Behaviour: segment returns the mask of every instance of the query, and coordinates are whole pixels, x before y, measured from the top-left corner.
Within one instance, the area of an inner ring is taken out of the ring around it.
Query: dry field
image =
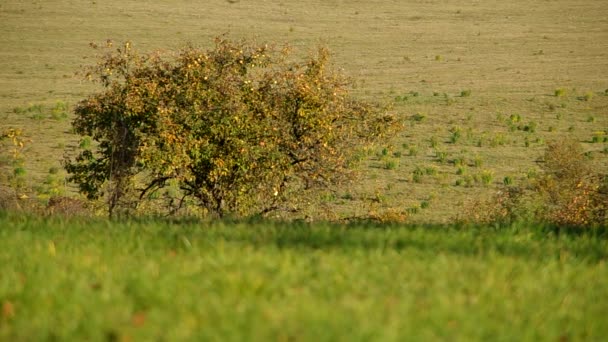
[[[599,169],[607,168],[608,148],[608,76],[608,4],[602,0],[578,1],[553,0],[539,1],[398,1],[394,0],[256,1],[239,0],[181,1],[25,1],[7,0],[0,2],[0,129],[21,126],[32,141],[25,152],[27,178],[32,186],[47,179],[50,168],[59,167],[63,154],[78,145],[78,138],[69,133],[69,116],[63,112],[95,89],[75,75],[82,65],[92,63],[89,42],[130,40],[140,50],[176,48],[188,43],[207,47],[217,35],[291,44],[303,53],[321,43],[331,48],[335,63],[356,81],[354,95],[390,104],[406,124],[405,132],[392,143],[370,153],[362,171],[362,181],[337,196],[324,197],[311,214],[321,217],[341,217],[391,209],[410,213],[412,221],[445,222],[462,212],[469,199],[491,194],[506,178],[515,184],[532,174],[547,142],[570,136],[582,142]],[[62,191],[74,191],[68,184]]]

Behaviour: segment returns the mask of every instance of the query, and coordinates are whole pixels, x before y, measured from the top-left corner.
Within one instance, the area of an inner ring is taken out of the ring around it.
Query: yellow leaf
[[[56,254],[56,250],[55,243],[52,241],[51,240],[48,244],[48,251],[51,256],[55,256]]]

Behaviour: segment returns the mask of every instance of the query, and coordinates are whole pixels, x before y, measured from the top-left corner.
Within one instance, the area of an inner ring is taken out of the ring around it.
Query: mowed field
[[[88,43],[130,40],[139,50],[174,49],[189,43],[210,48],[214,37],[225,34],[232,38],[291,44],[302,56],[321,43],[331,49],[335,65],[354,79],[354,96],[390,105],[407,127],[393,142],[370,152],[361,170],[362,180],[337,195],[325,196],[304,215],[321,219],[336,219],[389,210],[406,212],[413,222],[449,222],[466,211],[468,200],[489,195],[505,181],[515,184],[534,175],[547,142],[571,137],[582,142],[599,169],[607,168],[608,92],[608,5],[603,1],[372,1],[207,1],[203,3],[187,1],[2,1],[0,12],[0,128],[22,127],[31,141],[24,154],[26,176],[32,188],[48,179],[50,170],[56,171],[63,157],[77,146],[78,137],[70,134],[70,107],[96,89],[74,73],[95,61]],[[74,188],[68,184],[57,190],[74,195]]]

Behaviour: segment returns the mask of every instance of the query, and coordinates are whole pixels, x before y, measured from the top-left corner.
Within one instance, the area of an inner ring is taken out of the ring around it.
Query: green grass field
[[[602,340],[608,333],[608,245],[605,230],[560,233],[554,229],[523,225],[494,229],[487,227],[337,225],[323,224],[308,225],[259,222],[201,222],[133,221],[119,222],[42,219],[0,214],[0,340],[329,340],[507,340],[511,341],[534,340]]]

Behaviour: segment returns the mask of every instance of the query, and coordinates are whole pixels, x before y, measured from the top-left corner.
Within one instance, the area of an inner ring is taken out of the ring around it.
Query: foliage
[[[384,137],[398,127],[394,119],[377,106],[354,100],[348,94],[349,81],[341,73],[330,69],[328,50],[321,48],[302,62],[291,62],[289,48],[279,50],[271,46],[232,42],[218,37],[212,50],[205,51],[189,46],[170,56],[154,53],[139,55],[128,42],[114,50],[110,41],[99,63],[85,72],[88,77],[101,83],[103,90],[78,103],[75,108],[74,131],[83,136],[92,136],[97,148],[83,150],[76,158],[66,161],[66,168],[83,193],[92,199],[107,196],[110,214],[117,207],[128,206],[131,198],[135,204],[160,190],[173,186],[179,187],[179,195],[167,197],[168,203],[178,203],[177,210],[184,200],[193,199],[209,213],[219,216],[260,214],[296,206],[296,201],[304,193],[345,183],[353,178],[352,164],[357,149]]]
[[[608,221],[608,178],[606,174],[594,171],[580,144],[576,141],[565,139],[548,145],[541,164],[542,173],[534,178],[527,184],[520,186],[512,186],[508,184],[489,201],[475,201],[470,210],[466,214],[468,220],[480,222],[511,222],[519,220],[536,220],[564,226],[583,226],[606,225]]]
[[[607,218],[606,211],[608,207],[608,195],[606,187],[606,174],[594,171],[585,156],[580,144],[571,140],[563,140],[549,145],[545,154],[542,166],[544,173],[537,185],[537,191],[545,198],[546,207],[545,218],[551,222],[568,225],[576,225],[605,224]]]
[[[0,132],[0,209],[21,209],[19,199],[25,197],[23,193],[24,187],[23,177],[26,172],[23,166],[24,161],[23,150],[29,140],[25,138],[22,129],[10,128]]]

